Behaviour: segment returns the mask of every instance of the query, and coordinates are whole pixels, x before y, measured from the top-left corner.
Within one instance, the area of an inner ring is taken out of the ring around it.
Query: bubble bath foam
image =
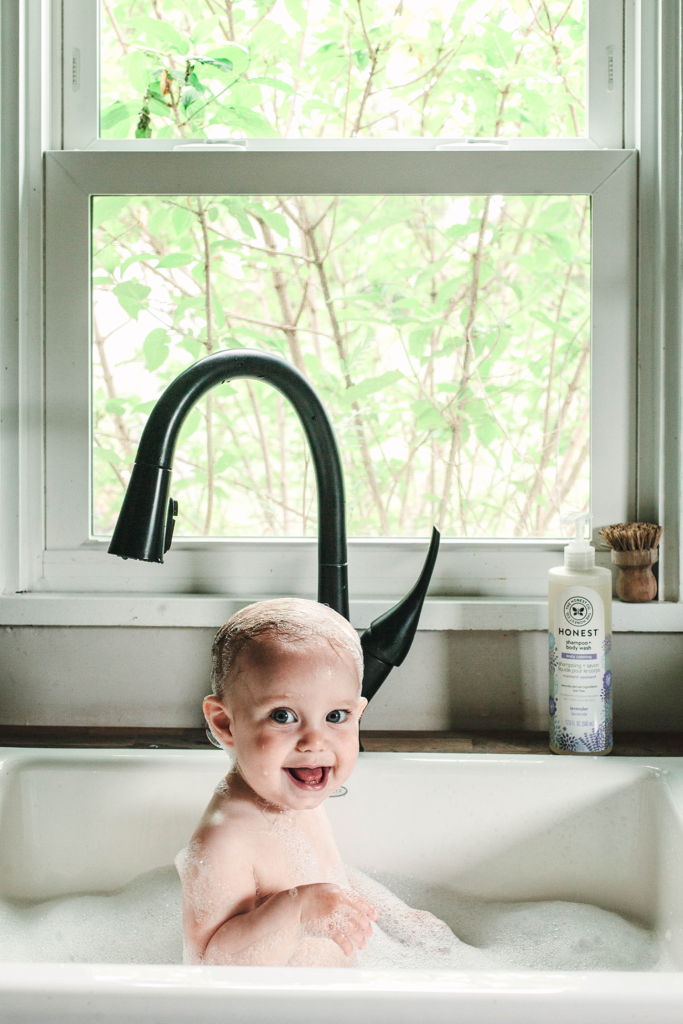
[[[595,565],[595,550],[584,537],[588,515],[575,518],[575,537],[564,550],[564,566],[551,569],[549,573],[549,739],[551,752],[560,754],[602,755],[612,751],[612,683],[611,660],[612,625],[612,575],[609,569]]]

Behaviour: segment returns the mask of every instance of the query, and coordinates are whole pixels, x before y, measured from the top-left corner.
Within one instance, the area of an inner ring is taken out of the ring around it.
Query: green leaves
[[[570,202],[566,201],[565,196],[558,200],[547,202],[545,206],[534,221],[533,228],[534,232],[539,233],[545,232],[559,227],[571,216],[572,206]]]
[[[201,414],[198,408],[194,407],[187,416],[179,435],[179,443],[181,445],[192,437],[197,431],[201,424]]]
[[[326,403],[340,444],[345,474],[351,535],[423,535],[440,513],[446,534],[552,536],[559,526],[556,497],[580,507],[588,496],[587,426],[588,416],[590,277],[589,200],[582,196],[328,196],[278,197],[202,196],[210,249],[206,252],[197,196],[94,197],[93,205],[93,315],[100,344],[93,349],[93,496],[98,533],[111,529],[145,418],[164,389],[188,364],[221,347],[261,349],[301,366]],[[285,400],[264,384],[235,381],[212,390],[210,412],[205,399],[198,403],[179,440],[173,479],[183,491],[183,533],[204,535],[209,488],[214,487],[209,535],[309,533],[315,529],[313,477],[300,424]],[[484,252],[477,255],[483,213],[488,217]],[[312,259],[311,223],[323,266]],[[208,470],[209,440],[215,457],[213,485]],[[205,259],[211,264],[210,304],[205,277]],[[104,345],[107,374],[99,360]]]
[[[287,95],[296,95],[294,88],[286,82],[278,80],[268,76],[250,78],[250,82],[255,85],[267,85],[278,91],[285,93]]]
[[[301,28],[305,28],[307,25],[307,14],[303,4],[302,0],[285,0],[285,8],[290,16]]]
[[[449,255],[432,263],[423,271],[418,275],[415,283],[415,287],[418,288],[422,285],[431,281],[443,268],[449,261]]]
[[[172,23],[168,21],[141,15],[128,18],[128,25],[140,31],[146,38],[148,42],[162,49],[170,49],[180,55],[186,55],[189,51],[190,45],[188,40],[179,33]]]
[[[156,266],[156,269],[176,268],[183,267],[195,262],[197,258],[194,254],[182,253],[172,253],[160,259]]]
[[[154,254],[148,253],[134,253],[122,262],[120,266],[120,275],[123,277],[128,268],[136,263],[147,262],[155,258]]]
[[[435,304],[437,309],[440,311],[444,310],[447,304],[459,293],[465,290],[467,282],[461,278],[453,278],[442,285],[438,291]]]
[[[418,430],[423,431],[429,431],[443,428],[445,424],[441,414],[430,401],[422,399],[412,403],[411,410],[415,418],[415,423]]]
[[[122,416],[126,410],[126,402],[119,398],[113,398],[106,402],[104,406],[106,412],[113,415]]]
[[[201,68],[209,69],[214,68],[225,74],[234,74],[234,65],[228,58],[205,58],[195,57],[194,62]]]
[[[101,118],[101,130],[106,131],[114,128],[123,122],[128,123],[138,112],[139,106],[134,103],[124,103],[118,100],[102,111]]]
[[[92,228],[96,229],[108,221],[117,219],[122,212],[129,206],[130,200],[127,196],[99,196],[92,199]]]
[[[135,413],[140,413],[145,415],[149,413],[153,409],[156,404],[156,400],[150,401],[137,403],[134,407],[132,411]]]
[[[186,115],[188,114],[188,108],[194,103],[201,102],[203,99],[202,93],[197,89],[188,85],[181,90],[181,102]]]
[[[95,459],[114,466],[119,466],[122,461],[120,456],[114,451],[112,449],[95,446],[93,452]]]
[[[251,110],[245,106],[235,104],[230,106],[220,116],[221,123],[240,129],[253,137],[275,137],[277,133],[262,115]]]
[[[146,7],[125,2],[116,8],[117,28],[107,16],[102,19],[102,112],[104,137],[206,137],[222,127],[228,135],[311,137],[463,136],[570,137],[585,132],[585,2],[576,0],[577,17],[550,7],[539,14],[538,30],[527,0],[522,13],[514,12],[514,0],[461,0],[448,20],[425,8],[423,18],[400,12],[387,0],[359,6],[331,0],[309,19],[309,5],[300,0],[285,0],[273,18],[264,4],[210,6],[203,0],[179,0],[155,9],[155,18],[138,12]],[[182,85],[195,90],[164,104],[169,94],[154,89],[163,71],[177,92]],[[137,120],[143,100],[148,104],[150,122]],[[193,66],[194,81],[185,80],[185,59]],[[465,225],[443,225],[450,232]]]
[[[163,328],[158,328],[151,331],[146,337],[143,344],[143,355],[145,359],[147,371],[153,372],[159,368],[167,359],[171,342],[168,334]]]
[[[229,239],[219,239],[210,243],[211,252],[217,252],[221,250],[233,251],[242,249],[242,243]]]
[[[322,98],[315,97],[303,103],[301,110],[303,116],[308,117],[314,112],[337,114],[339,110],[335,106]]]
[[[409,334],[408,341],[408,347],[410,354],[419,359],[424,353],[426,344],[433,334],[433,326],[428,326],[413,331]]]
[[[194,224],[196,219],[193,213],[187,208],[177,206],[172,209],[171,218],[173,230],[176,237],[184,235]]]
[[[130,54],[128,61],[128,70],[130,83],[134,91],[142,96],[146,92],[150,77],[148,60],[142,52],[135,50]]]
[[[284,216],[278,212],[265,209],[262,204],[256,203],[252,203],[249,208],[283,238],[289,241],[289,228],[286,220]]]
[[[248,217],[242,204],[234,198],[222,199],[223,205],[227,208],[231,215],[238,223],[243,233],[250,238],[255,239],[256,235],[253,227]]]
[[[234,44],[210,50],[207,57],[215,59],[216,63],[222,65],[225,60],[230,64],[230,68],[235,75],[241,75],[248,69],[250,62],[248,49],[238,45]]]
[[[203,42],[203,40],[211,38],[220,25],[220,19],[218,15],[215,15],[196,22],[192,29],[192,37],[195,43]]]
[[[138,315],[146,306],[146,300],[151,291],[150,287],[139,283],[135,281],[126,281],[115,286],[113,290],[121,306],[128,315],[134,319],[137,319]]]
[[[476,435],[479,440],[484,446],[489,447],[496,439],[501,437],[501,433],[494,419],[490,415],[479,420],[475,428]]]
[[[404,377],[400,371],[388,371],[376,377],[370,378],[363,381],[346,389],[344,397],[347,402],[361,401],[395,384]]]

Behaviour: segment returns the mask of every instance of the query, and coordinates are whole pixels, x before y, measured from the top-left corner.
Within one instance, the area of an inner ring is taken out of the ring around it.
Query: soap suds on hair
[[[216,635],[212,647],[211,685],[213,694],[223,700],[241,654],[251,646],[271,642],[280,643],[291,647],[329,644],[338,654],[348,656],[356,667],[360,687],[363,675],[363,656],[358,634],[344,617],[332,609],[317,602],[296,598],[264,600],[248,606],[235,613],[221,628]]]

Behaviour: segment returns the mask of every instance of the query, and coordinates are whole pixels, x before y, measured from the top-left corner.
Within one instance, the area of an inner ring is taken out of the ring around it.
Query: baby
[[[324,800],[348,779],[357,760],[360,716],[367,702],[361,695],[363,660],[357,633],[344,618],[324,605],[297,599],[261,601],[238,612],[219,631],[213,645],[212,695],[204,699],[204,714],[214,737],[235,755],[233,765],[211,800],[187,849],[178,859],[183,891],[183,914],[186,962],[219,965],[349,966],[370,937],[377,912],[349,883],[324,808]]]
[[[622,932],[613,932],[615,915],[596,908],[564,903],[489,905],[464,899],[449,911],[468,936],[461,942],[445,923],[425,911],[411,909],[376,880],[342,864],[324,809],[324,800],[348,779],[357,759],[359,719],[366,703],[360,694],[363,664],[358,636],[346,620],[323,605],[294,599],[265,601],[241,610],[220,629],[213,646],[213,694],[204,700],[204,711],[212,733],[234,756],[232,768],[217,789],[189,845],[177,860],[182,883],[185,961],[193,964],[226,965],[392,968],[521,969],[552,964],[557,969],[615,969],[604,937],[612,934],[633,945],[634,928],[644,956],[626,955],[626,963],[651,963],[650,933],[621,921]]]

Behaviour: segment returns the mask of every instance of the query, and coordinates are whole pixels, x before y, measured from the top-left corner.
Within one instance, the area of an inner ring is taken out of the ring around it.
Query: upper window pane
[[[121,4],[101,0],[101,134],[104,138],[351,137],[574,137],[586,135],[586,0],[274,0],[130,0]]]
[[[589,492],[590,268],[590,200],[581,196],[262,196],[96,197],[93,201],[93,531],[109,535],[117,518],[146,416],[166,385],[196,359],[219,348],[251,347],[278,353],[298,367],[316,387],[329,412],[341,450],[346,483],[348,532],[352,536],[425,536],[436,522],[446,535],[468,537],[561,537],[561,514],[588,506]],[[188,415],[176,451],[172,489],[181,509],[175,533],[187,536],[302,536],[316,531],[315,481],[302,430],[290,405],[271,387],[242,379],[215,388]]]

